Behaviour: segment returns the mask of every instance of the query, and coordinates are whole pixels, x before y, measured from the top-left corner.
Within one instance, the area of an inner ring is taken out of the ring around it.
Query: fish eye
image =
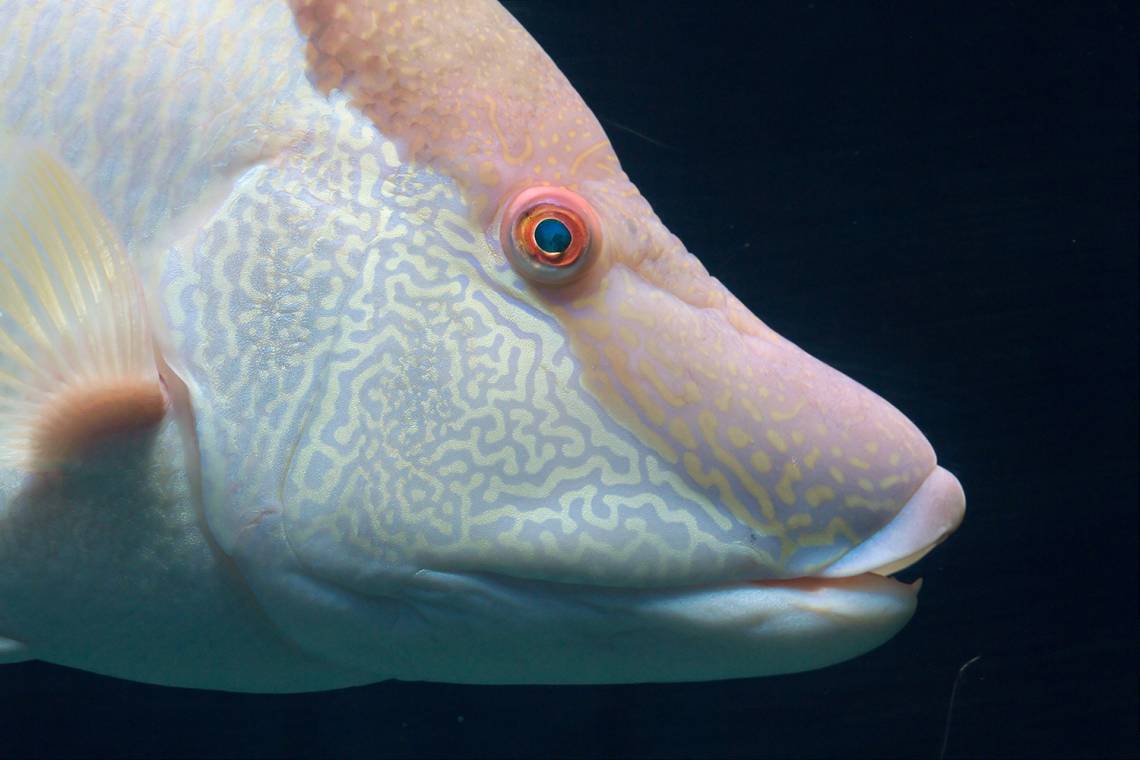
[[[534,228],[534,240],[536,245],[544,254],[561,259],[573,240],[573,236],[565,223],[555,217],[551,216],[540,221]]]
[[[500,233],[503,249],[514,268],[525,277],[535,282],[554,285],[570,282],[581,276],[596,258],[600,241],[597,218],[587,201],[572,191],[556,187],[533,187],[522,191],[510,200],[503,212]]]

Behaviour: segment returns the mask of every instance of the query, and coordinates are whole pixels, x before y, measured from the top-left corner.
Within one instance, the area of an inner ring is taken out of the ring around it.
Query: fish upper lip
[[[890,575],[915,563],[950,535],[961,524],[965,510],[965,494],[957,478],[940,466],[936,466],[890,522],[839,559],[816,574],[820,578],[836,578],[868,573]]]
[[[965,496],[960,481],[951,473],[937,464],[895,516],[884,526],[835,562],[811,574],[781,578],[740,579],[701,586],[674,587],[675,592],[688,587],[695,589],[745,584],[768,587],[788,587],[806,591],[859,584],[862,577],[872,575],[894,580],[890,576],[914,564],[949,537],[963,521],[965,509]],[[916,594],[922,583],[907,584]]]

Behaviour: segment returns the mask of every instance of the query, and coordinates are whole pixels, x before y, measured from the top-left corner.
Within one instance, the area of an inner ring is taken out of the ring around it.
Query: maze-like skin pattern
[[[934,465],[929,446],[908,421],[874,396],[774,335],[710,277],[662,226],[619,168],[596,120],[538,47],[495,3],[478,2],[371,3],[364,0],[292,0],[300,28],[309,40],[306,52],[312,78],[324,90],[341,87],[402,151],[456,180],[468,206],[465,215],[477,226],[489,221],[484,198],[503,198],[514,188],[532,183],[565,185],[588,197],[603,218],[605,248],[586,282],[565,293],[537,288],[534,295],[555,316],[594,398],[709,500],[745,528],[761,574],[811,573],[883,525],[898,510]],[[533,494],[547,491],[525,482]]]
[[[524,31],[494,3],[478,1],[188,2],[160,6],[136,2],[79,2],[70,16],[34,15],[32,2],[7,2],[19,28],[46,35],[68,25],[75,44],[48,56],[1,62],[3,122],[26,134],[57,135],[60,155],[80,173],[118,227],[144,278],[163,355],[189,386],[194,407],[205,515],[221,546],[232,551],[265,514],[283,512],[290,549],[313,572],[340,574],[453,569],[615,585],[670,585],[807,574],[832,561],[889,520],[934,464],[922,435],[888,405],[773,334],[714,280],[662,225],[623,173],[593,116]],[[588,198],[602,219],[604,246],[586,278],[559,292],[533,287],[511,270],[498,247],[495,212],[509,191],[538,182],[566,184]],[[51,86],[61,95],[34,102],[26,93]],[[82,68],[100,73],[91,82],[64,76]],[[26,46],[7,45],[0,31],[0,58]]]
[[[188,339],[186,355],[208,357],[200,394],[210,417],[200,423],[208,508],[221,536],[234,536],[262,510],[284,509],[292,546],[310,566],[343,565],[478,570],[565,580],[646,584],[723,576],[732,562],[740,573],[753,562],[753,550],[731,546],[746,531],[608,414],[581,384],[581,368],[555,319],[505,264],[494,264],[483,236],[471,230],[457,184],[445,176],[399,163],[393,146],[365,127],[348,103],[334,96],[332,105],[314,100],[306,146],[244,176],[220,213],[182,254],[186,274],[171,278],[166,291],[188,319],[178,331]],[[359,138],[360,152],[324,151],[334,133]],[[242,240],[257,239],[260,256],[244,256]],[[304,188],[331,188],[323,198]]]

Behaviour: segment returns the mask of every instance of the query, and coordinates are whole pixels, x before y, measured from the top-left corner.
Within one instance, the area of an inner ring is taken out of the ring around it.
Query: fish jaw
[[[753,677],[810,670],[846,660],[879,646],[900,630],[913,615],[920,583],[906,584],[871,574],[827,581],[807,580],[732,583],[670,589],[637,590],[563,585],[498,577],[424,572],[418,575],[408,597],[424,630],[409,654],[416,667],[411,673],[394,672],[393,677],[477,683],[535,683],[580,684],[695,681]],[[499,617],[492,628],[476,624],[494,610]]]
[[[907,584],[869,573],[847,578],[745,581],[664,588],[622,588],[545,581],[492,574],[419,570],[394,581],[387,568],[357,566],[355,574],[322,579],[282,547],[279,515],[269,515],[246,535],[241,564],[252,589],[277,628],[302,651],[337,668],[378,680],[387,678],[482,684],[581,684],[694,681],[752,677],[809,670],[839,662],[871,650],[891,638],[913,615],[920,583]]]
[[[491,573],[420,570],[394,575],[383,565],[355,566],[354,572],[320,577],[288,547],[276,513],[252,527],[237,554],[250,585],[280,632],[311,656],[357,678],[419,680],[482,684],[586,684],[699,681],[793,673],[828,666],[871,651],[893,637],[913,616],[922,582],[905,583],[886,576],[924,555],[961,520],[962,494],[954,477],[937,467],[900,512],[901,537],[890,526],[820,576],[773,580],[745,580],[647,588],[567,583]],[[291,684],[289,690],[313,688],[307,679]],[[876,562],[891,563],[855,572]]]

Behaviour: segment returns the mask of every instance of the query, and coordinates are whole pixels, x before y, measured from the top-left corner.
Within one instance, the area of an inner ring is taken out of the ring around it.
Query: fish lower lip
[[[746,677],[807,670],[847,659],[880,645],[903,627],[915,610],[918,586],[869,573],[848,577],[754,581],[738,580],[705,585],[655,588],[606,587],[521,579],[508,576],[422,571],[406,597],[417,614],[404,616],[405,625],[422,624],[409,646],[435,652],[434,636],[447,639],[450,651],[464,651],[461,672],[422,670],[430,658],[411,657],[417,679],[505,683],[605,683],[703,680]],[[556,641],[557,657],[546,648]]]
[[[769,590],[785,590],[800,593],[806,593],[830,591],[848,591],[862,589],[873,579],[880,589],[892,588],[902,595],[916,596],[924,584],[921,578],[909,582],[901,580],[889,574],[873,572],[847,576],[805,576],[782,579],[769,579],[744,581],[741,585],[760,587]]]

